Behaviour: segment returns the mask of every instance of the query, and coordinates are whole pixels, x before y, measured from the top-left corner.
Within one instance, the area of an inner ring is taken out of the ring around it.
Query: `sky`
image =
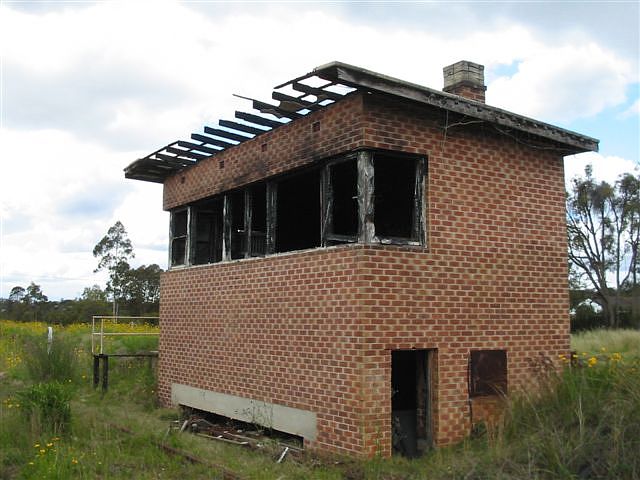
[[[94,246],[118,219],[128,231],[136,256],[131,265],[156,263],[167,268],[168,213],[162,211],[162,185],[125,179],[123,169],[130,163],[175,140],[184,139],[223,118],[232,119],[236,110],[250,111],[250,103],[231,95],[235,93],[267,101],[274,86],[336,60],[441,90],[443,67],[464,59],[485,65],[486,103],[600,139],[600,151],[565,158],[565,177],[569,180],[592,164],[596,178],[612,182],[623,172],[634,172],[640,161],[640,19],[639,2],[551,2],[210,2],[206,1],[24,2],[0,0],[0,297],[7,297],[12,287],[36,282],[50,299],[77,298],[87,286],[106,284],[106,274],[93,272],[99,261],[91,255]]]

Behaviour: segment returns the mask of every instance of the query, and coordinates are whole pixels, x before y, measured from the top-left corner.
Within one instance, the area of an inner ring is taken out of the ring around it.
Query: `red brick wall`
[[[160,398],[168,403],[171,382],[175,382],[313,411],[318,415],[318,439],[310,447],[366,454],[391,452],[391,349],[437,349],[437,388],[434,409],[435,439],[440,445],[458,441],[471,430],[466,374],[471,349],[507,349],[509,391],[526,386],[531,375],[529,361],[543,354],[553,358],[569,350],[569,334],[563,166],[560,154],[527,146],[482,124],[457,126],[444,115],[418,106],[398,105],[385,96],[356,95],[316,114],[231,150],[186,172],[184,184],[179,173],[165,183],[165,207],[172,207],[258,178],[359,146],[390,149],[422,154],[428,158],[427,247],[345,246],[170,271],[162,277],[161,316]],[[312,140],[311,124],[321,118],[320,136]],[[259,144],[267,139],[269,156],[261,156]],[[225,169],[218,169],[218,160],[225,156]],[[235,182],[229,175],[234,172],[241,178]]]
[[[219,154],[167,179],[164,190],[164,209],[169,209],[268,177],[344,152],[363,146],[362,111],[362,96],[356,94],[343,99],[330,107],[321,109],[313,114],[244,142],[239,147],[229,149]],[[222,161],[225,167],[219,167]]]

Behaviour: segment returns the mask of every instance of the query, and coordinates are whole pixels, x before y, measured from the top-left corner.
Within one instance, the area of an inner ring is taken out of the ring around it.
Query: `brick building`
[[[450,444],[463,438],[475,423],[490,417],[502,395],[530,385],[532,360],[543,356],[553,359],[569,350],[568,300],[563,161],[564,155],[597,150],[596,140],[484,104],[483,66],[463,61],[445,68],[444,93],[334,61],[275,88],[271,104],[252,99],[253,113],[236,112],[236,118],[169,145],[131,164],[125,171],[127,178],[164,183],[164,209],[171,212],[170,267],[161,279],[159,393],[163,404],[179,404],[261,424],[302,437],[306,447],[361,455],[401,453],[413,455],[432,445]]]

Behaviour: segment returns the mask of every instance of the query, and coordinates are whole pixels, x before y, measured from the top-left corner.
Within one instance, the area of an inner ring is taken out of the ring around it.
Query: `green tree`
[[[137,315],[141,315],[151,311],[157,311],[159,302],[160,288],[160,276],[162,269],[156,264],[152,264],[148,266],[143,265],[134,269],[130,269],[127,273],[123,293],[128,303],[131,314]]]
[[[36,305],[48,302],[48,297],[42,292],[41,287],[33,282],[27,287],[25,296],[22,300],[29,304],[34,304]]]
[[[25,289],[21,286],[14,286],[11,290],[9,296],[9,301],[14,302],[21,302],[24,297],[25,297],[26,293]]]
[[[93,252],[93,256],[100,259],[97,267],[94,272],[105,270],[109,271],[109,279],[106,290],[111,296],[113,304],[113,314],[115,317],[118,313],[118,303],[121,298],[126,277],[130,267],[128,261],[134,257],[133,248],[126,231],[123,225],[119,220],[114,225],[108,229],[107,233],[95,246]]]
[[[85,287],[81,295],[80,300],[99,302],[107,301],[107,293],[98,285],[94,285],[91,287]]]
[[[606,322],[612,327],[620,327],[624,310],[628,311],[633,304],[631,293],[636,291],[638,267],[638,250],[640,243],[640,177],[628,173],[621,175],[614,185],[604,182],[597,182],[593,177],[591,165],[586,167],[585,176],[573,179],[567,203],[567,220],[569,247],[569,259],[573,273],[593,291],[593,300],[601,306]]]

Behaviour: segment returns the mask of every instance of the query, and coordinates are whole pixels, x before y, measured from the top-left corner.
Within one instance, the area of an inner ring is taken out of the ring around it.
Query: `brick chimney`
[[[443,68],[444,80],[444,86],[443,91],[483,103],[485,103],[485,95],[486,87],[484,84],[484,66],[482,65],[467,61],[460,61]]]

